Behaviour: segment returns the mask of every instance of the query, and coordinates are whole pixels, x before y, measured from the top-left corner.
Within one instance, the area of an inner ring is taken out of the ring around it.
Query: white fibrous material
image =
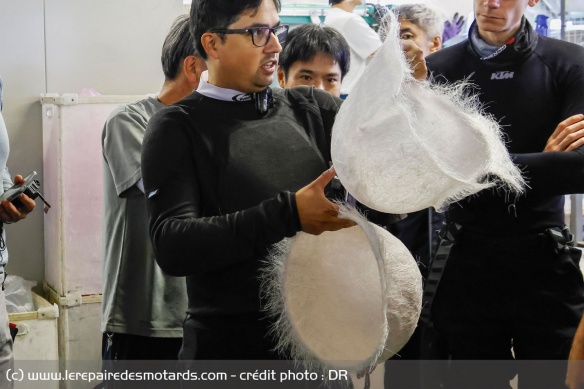
[[[432,206],[440,210],[450,203],[494,185],[502,187],[511,192],[522,193],[524,183],[518,168],[512,163],[502,139],[499,125],[493,118],[482,113],[476,96],[464,95],[465,83],[448,86],[441,86],[414,80],[399,41],[397,23],[393,19],[388,28],[387,37],[336,116],[332,137],[332,159],[338,176],[346,189],[360,202],[379,211],[396,214],[416,211]]]
[[[290,352],[292,358],[303,363],[309,369],[344,369],[354,373],[370,369],[378,362],[389,358],[403,347],[416,328],[421,308],[422,294],[422,277],[411,254],[401,242],[384,229],[370,223],[356,211],[343,208],[341,216],[358,222],[357,226],[316,236],[300,232],[293,238],[281,242],[273,252],[264,273],[263,291],[268,303],[267,309],[277,319],[274,330],[279,340],[278,350],[285,353]]]

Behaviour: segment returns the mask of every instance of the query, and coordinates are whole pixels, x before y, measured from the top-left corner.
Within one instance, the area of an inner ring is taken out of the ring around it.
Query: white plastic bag
[[[18,313],[34,311],[35,309],[33,301],[31,288],[36,285],[36,282],[26,280],[20,276],[8,275],[4,284],[5,288],[6,306],[8,313]]]

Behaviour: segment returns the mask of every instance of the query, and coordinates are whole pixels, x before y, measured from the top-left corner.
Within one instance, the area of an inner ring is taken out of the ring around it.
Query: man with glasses
[[[191,25],[197,50],[207,62],[208,73],[195,92],[175,105],[164,109],[150,120],[143,145],[142,170],[150,223],[150,233],[157,261],[164,271],[175,276],[187,276],[188,312],[185,322],[180,359],[241,359],[264,360],[282,358],[275,350],[276,341],[270,332],[271,319],[262,312],[265,303],[260,296],[260,269],[272,245],[301,231],[318,234],[351,226],[352,222],[338,218],[338,207],[325,197],[325,188],[336,174],[329,166],[330,156],[329,145],[332,125],[340,100],[323,91],[304,87],[272,91],[269,87],[273,80],[288,27],[279,24],[280,0],[202,0],[191,3]]]

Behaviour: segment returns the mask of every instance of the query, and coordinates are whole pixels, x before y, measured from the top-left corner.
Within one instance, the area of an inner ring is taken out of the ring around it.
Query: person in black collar
[[[173,106],[161,110],[150,120],[144,139],[142,155],[142,171],[150,223],[150,233],[157,262],[166,273],[177,276],[187,276],[188,312],[184,325],[184,338],[179,358],[183,360],[203,359],[264,360],[282,358],[274,350],[276,341],[269,332],[270,321],[262,310],[265,304],[260,295],[260,267],[272,245],[301,231],[318,234],[351,226],[352,222],[338,218],[338,207],[325,196],[325,188],[335,175],[334,168],[329,168],[330,156],[329,146],[332,124],[341,101],[326,92],[306,87],[270,91],[270,87],[277,68],[278,58],[289,27],[281,24],[278,15],[280,0],[201,0],[191,3],[191,22],[197,50],[207,62],[208,70],[196,91]]]
[[[535,6],[539,0],[474,0],[476,20],[471,28],[468,40],[430,55],[427,63],[435,81],[453,83],[464,79],[475,85],[485,110],[500,122],[508,150],[528,181],[524,195],[513,198],[496,189],[483,191],[451,206],[446,214],[450,225],[450,239],[455,242],[448,258],[431,309],[431,319],[440,339],[444,341],[451,359],[500,360],[567,360],[572,338],[584,309],[584,285],[579,266],[580,252],[571,246],[571,238],[564,221],[564,195],[584,192],[584,47],[537,35],[523,14],[527,6]],[[559,363],[540,369],[519,364],[519,387],[562,387],[565,375],[565,366]],[[508,387],[508,381],[517,371],[511,370],[508,376],[491,373],[472,377],[473,387]],[[476,372],[461,373],[463,369],[453,371],[451,385],[456,386]]]

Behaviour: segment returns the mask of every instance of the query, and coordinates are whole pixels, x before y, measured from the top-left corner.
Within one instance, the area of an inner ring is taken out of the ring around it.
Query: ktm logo
[[[512,79],[514,76],[514,72],[504,71],[500,71],[498,72],[492,73],[491,78],[491,80],[495,80]]]

